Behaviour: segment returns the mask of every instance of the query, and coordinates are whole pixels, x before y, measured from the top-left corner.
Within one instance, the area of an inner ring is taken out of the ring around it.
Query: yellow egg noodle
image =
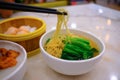
[[[64,47],[64,45],[62,41],[63,41],[65,36],[61,35],[63,36],[61,36],[60,32],[62,28],[65,28],[66,29],[66,33],[68,33],[65,35],[71,34],[70,33],[67,27],[68,17],[68,15],[57,15],[57,19],[58,19],[56,30],[53,35],[50,41],[49,40],[49,44],[48,42],[45,46],[46,51],[52,55],[56,57],[60,57],[62,53],[62,51]],[[63,9],[59,9],[59,11],[64,12],[68,12]]]
[[[77,35],[73,33],[70,32],[67,26],[68,18],[70,16],[66,15],[57,15],[58,22],[57,23],[56,29],[54,33],[50,39],[49,38],[44,47],[44,48],[48,53],[56,57],[69,60],[77,60],[88,59],[94,56],[95,55],[96,55],[95,53],[99,54],[98,53],[98,48],[96,48],[96,45],[92,40],[88,39],[85,37],[81,35]],[[59,9],[59,11],[64,12],[68,12],[63,9]],[[62,29],[66,30],[63,32],[61,32]]]

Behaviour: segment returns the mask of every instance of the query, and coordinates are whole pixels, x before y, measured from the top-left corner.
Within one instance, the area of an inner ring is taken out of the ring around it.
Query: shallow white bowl
[[[25,65],[27,58],[27,54],[25,49],[20,45],[14,42],[4,40],[0,40],[0,48],[3,48],[15,50],[19,52],[20,52],[20,54],[17,58],[17,64],[15,66],[7,68],[7,69],[0,70],[0,80],[22,80],[23,77],[26,71],[26,63]]]
[[[105,48],[104,44],[101,40],[91,33],[90,33],[86,31],[77,30],[73,29],[70,29],[71,32],[77,34],[83,35],[91,39],[92,40],[96,43],[97,43],[98,47],[100,48],[100,52],[98,56],[97,54],[97,56],[90,59],[84,60],[75,60],[73,61],[69,60],[65,60],[57,58],[53,56],[46,52],[44,48],[43,47],[47,39],[51,37],[53,34],[53,32],[56,30],[52,30],[50,31],[45,33],[41,38],[39,43],[41,50],[42,55],[45,61],[48,65],[48,66],[57,72],[67,75],[78,75],[86,73],[92,70],[96,63],[98,63],[102,58]],[[62,30],[63,34],[65,31],[66,30]]]

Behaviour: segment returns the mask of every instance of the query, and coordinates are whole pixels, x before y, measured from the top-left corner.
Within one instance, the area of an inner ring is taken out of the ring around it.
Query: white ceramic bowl
[[[27,54],[25,49],[20,45],[14,42],[4,40],[0,40],[0,48],[12,49],[13,50],[20,52],[20,54],[17,58],[17,62],[18,61],[16,65],[12,67],[8,67],[10,68],[0,70],[0,80],[22,80],[23,77],[26,71],[26,63],[25,65],[27,58]]]
[[[78,75],[86,73],[92,70],[96,63],[97,63],[102,59],[103,53],[105,49],[105,47],[102,41],[94,35],[91,33],[84,31],[72,29],[70,29],[71,32],[77,34],[83,35],[91,39],[96,43],[97,43],[98,47],[100,48],[100,52],[98,56],[97,54],[97,56],[90,59],[84,60],[75,60],[73,61],[69,60],[65,60],[57,58],[51,55],[45,51],[43,47],[47,39],[51,37],[51,36],[55,30],[51,30],[51,31],[45,33],[41,38],[39,43],[41,50],[42,55],[45,61],[48,65],[48,66],[57,72],[67,75]],[[63,34],[65,31],[66,30],[62,30]]]

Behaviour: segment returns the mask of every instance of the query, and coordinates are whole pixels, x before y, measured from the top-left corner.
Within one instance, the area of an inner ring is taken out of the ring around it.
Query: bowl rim
[[[0,37],[3,38],[8,39],[6,40],[11,40],[12,39],[12,41],[17,41],[21,41],[21,36],[22,38],[22,42],[24,40],[33,38],[37,36],[38,34],[43,34],[44,33],[46,28],[46,24],[45,21],[40,18],[35,17],[31,16],[19,16],[17,17],[9,18],[1,21],[0,24],[13,20],[24,19],[24,18],[33,19],[39,21],[41,21],[42,24],[40,28],[39,28],[33,32],[27,34],[15,35],[8,35],[0,33]],[[13,38],[15,39],[13,40],[12,38]],[[41,33],[40,32],[41,30]],[[28,37],[29,36],[31,37]]]
[[[2,79],[5,80],[6,80],[10,78],[16,74],[22,67],[25,63],[27,59],[27,53],[25,49],[20,45],[14,42],[6,40],[0,40],[0,42],[4,42],[12,44],[17,46],[21,48],[25,54],[23,60],[19,66],[13,71],[12,72],[12,73],[8,75],[4,78]]]
[[[59,61],[69,63],[74,63],[87,62],[95,60],[103,55],[105,50],[105,45],[101,39],[94,34],[88,31],[75,29],[70,28],[69,30],[73,30],[76,31],[74,30],[78,31],[83,32],[90,35],[95,38],[100,42],[100,45],[101,43],[103,48],[99,55],[96,56],[89,59],[83,60],[66,60],[59,58],[53,56],[46,52],[44,48],[42,46],[43,39],[46,35],[47,37],[47,33],[48,34],[51,32],[55,31],[55,29],[53,29],[49,31],[42,35],[42,36],[39,42],[39,45],[41,49],[41,51],[43,51],[42,55],[43,54],[44,54],[53,59],[57,61]]]

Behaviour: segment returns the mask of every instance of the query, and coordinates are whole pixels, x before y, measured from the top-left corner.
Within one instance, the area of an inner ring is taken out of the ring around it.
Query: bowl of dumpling
[[[21,45],[25,48],[28,53],[28,56],[31,56],[39,52],[40,51],[39,48],[39,40],[44,33],[45,33],[46,29],[46,23],[40,18],[29,16],[21,16],[19,17],[9,18],[1,21],[0,24],[0,40],[7,40],[15,42]]]

